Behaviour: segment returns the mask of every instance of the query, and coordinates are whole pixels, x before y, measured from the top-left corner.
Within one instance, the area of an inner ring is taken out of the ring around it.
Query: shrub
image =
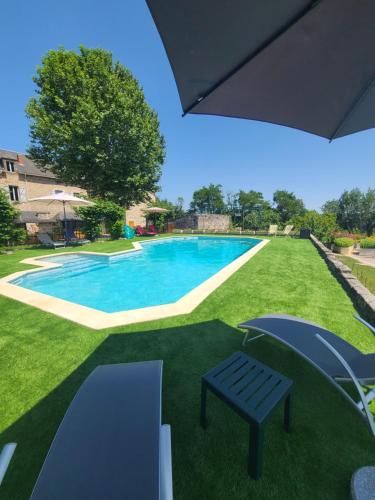
[[[81,218],[83,222],[83,229],[89,239],[94,240],[101,234],[101,224],[104,223],[110,232],[113,225],[123,217],[124,209],[120,206],[110,201],[95,199],[93,205],[81,207],[75,207],[75,211]]]
[[[352,239],[344,237],[340,238],[335,238],[334,241],[335,246],[342,248],[346,248],[351,247],[354,243],[354,241]]]
[[[290,223],[294,225],[295,230],[299,231],[301,228],[308,229],[312,232],[312,234],[325,243],[331,243],[333,239],[333,234],[337,227],[336,218],[335,214],[329,213],[325,214],[321,214],[314,210],[309,210],[304,215],[292,218]]]
[[[124,224],[122,220],[117,220],[110,228],[110,234],[112,239],[119,239],[123,234],[123,228]]]
[[[4,245],[17,244],[23,243],[26,239],[26,234],[24,230],[17,227],[15,223],[17,217],[19,212],[12,206],[8,199],[7,195],[0,189],[0,246]]]
[[[375,238],[367,238],[360,240],[360,247],[363,248],[375,249]]]
[[[266,229],[271,224],[277,224],[280,222],[279,215],[277,212],[271,209],[267,209],[263,210],[254,210],[250,212],[245,216],[244,221],[244,227],[241,229],[248,229],[255,230]]]
[[[21,245],[25,243],[27,239],[27,231],[24,229],[20,228],[16,228],[13,232],[13,238],[12,243]]]
[[[84,230],[86,237],[92,241],[99,237],[102,231],[101,225],[97,224],[97,220],[84,219],[82,229]]]

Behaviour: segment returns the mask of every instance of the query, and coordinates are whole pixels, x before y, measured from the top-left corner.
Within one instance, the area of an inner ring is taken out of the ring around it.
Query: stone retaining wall
[[[327,264],[330,269],[347,291],[360,311],[361,315],[365,316],[367,320],[373,324],[375,323],[375,297],[352,273],[351,269],[336,258],[336,255],[313,235],[310,236],[313,243],[327,263]]]

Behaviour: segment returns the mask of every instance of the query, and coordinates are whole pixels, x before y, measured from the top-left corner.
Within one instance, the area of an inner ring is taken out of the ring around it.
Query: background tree
[[[303,214],[306,210],[302,199],[297,198],[294,193],[283,190],[276,190],[273,195],[273,201],[275,205],[275,210],[279,213],[280,217],[280,221],[285,224],[292,219],[292,218]]]
[[[104,224],[105,228],[111,235],[114,240],[120,237],[122,232],[124,212],[123,208],[121,206],[107,200],[95,199],[93,205],[77,207],[73,208],[82,220],[82,227],[88,238],[94,240],[99,236],[102,231],[102,225]]]
[[[271,224],[278,224],[280,221],[280,217],[278,213],[271,207],[269,202],[264,201],[260,210],[254,210],[250,212],[245,216],[244,221],[244,228],[254,230],[266,229]]]
[[[337,221],[341,228],[351,232],[366,232],[369,236],[372,235],[375,229],[375,189],[368,189],[367,192],[362,192],[360,189],[356,188],[349,191],[344,191],[338,200],[330,200],[325,203],[322,208],[323,213],[335,213],[337,217]]]
[[[322,207],[322,212],[326,214],[332,213],[336,215],[337,216],[339,209],[339,201],[334,199],[326,201]]]
[[[241,216],[240,210],[239,206],[238,193],[227,192],[226,197],[225,210],[227,214],[231,217],[233,222]]]
[[[364,213],[363,212],[364,207],[363,202],[363,193],[357,188],[350,191],[345,191],[340,197],[338,201],[338,208],[337,219],[340,226],[350,231],[360,230],[362,225],[362,221]]]
[[[298,231],[302,228],[309,229],[316,237],[320,239],[324,242],[329,242],[333,239],[333,234],[338,228],[336,220],[336,215],[333,213],[325,213],[321,214],[314,210],[308,210],[302,215],[295,216],[290,220],[296,230]]]
[[[240,190],[238,194],[238,200],[240,209],[242,213],[246,214],[252,211],[257,210],[261,210],[263,206],[264,201],[263,194],[257,191],[251,190],[247,192],[242,190]]]
[[[147,200],[149,192],[156,192],[165,153],[164,140],[159,131],[159,123],[156,113],[148,106],[141,88],[131,72],[118,62],[113,62],[111,53],[100,49],[90,49],[81,46],[79,53],[62,48],[50,51],[45,55],[34,79],[37,87],[37,97],[30,99],[26,111],[30,121],[31,146],[28,153],[41,168],[48,167],[65,183],[86,189],[90,195],[108,199],[125,206]]]
[[[363,202],[363,210],[364,218],[363,222],[362,227],[366,232],[369,237],[374,233],[375,229],[375,189],[368,189],[367,193],[364,195]]]
[[[154,214],[151,216],[158,230],[162,230],[165,223],[169,220],[175,220],[181,217],[186,213],[183,207],[184,201],[182,197],[178,197],[176,203],[171,202],[166,199],[157,199],[149,206],[155,206],[166,209],[170,212],[166,213]]]
[[[204,186],[193,193],[193,199],[191,203],[191,210],[194,212],[216,214],[222,214],[225,210],[225,206],[223,194],[221,185],[215,185],[211,183],[208,187]]]
[[[257,229],[263,226],[264,221],[261,213],[263,210],[265,202],[262,193],[257,191],[253,190],[246,191],[240,190],[238,194],[238,204],[242,219],[242,228]]]
[[[26,233],[23,229],[16,227],[16,219],[19,213],[17,209],[13,207],[4,191],[0,189],[0,246],[3,246],[11,244],[15,244],[24,243],[26,239]]]

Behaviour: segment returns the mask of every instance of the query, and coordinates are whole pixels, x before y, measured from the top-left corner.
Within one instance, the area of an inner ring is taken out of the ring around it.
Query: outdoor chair
[[[67,246],[65,241],[59,241],[57,242],[52,240],[48,233],[38,233],[37,236],[38,239],[41,244],[49,248],[54,248],[54,249],[63,247]]]
[[[292,225],[286,225],[284,229],[281,234],[285,236],[289,236],[291,232],[292,231],[294,226]]]
[[[66,236],[69,243],[75,245],[83,245],[91,243],[91,241],[87,239],[81,239],[76,237],[73,230],[72,229],[68,229],[66,232]]]
[[[375,397],[375,390],[368,387],[375,384],[375,353],[364,354],[340,337],[318,325],[303,319],[288,315],[270,314],[241,323],[239,327],[247,330],[242,345],[266,335],[285,344],[318,369],[344,396],[360,413],[367,421],[371,433],[375,436],[375,422],[368,405]],[[339,383],[352,382],[359,393],[360,401],[356,402],[344,389]],[[375,328],[358,316],[354,316],[362,323],[375,335]],[[249,339],[249,332],[259,333],[258,335]]]
[[[276,225],[270,225],[268,231],[268,235],[271,236],[276,236],[277,234],[278,226]]]
[[[139,236],[156,236],[157,233],[149,231],[148,231],[144,229],[139,226],[138,225],[135,229],[136,235]]]
[[[113,499],[154,500],[173,500],[172,477],[171,438],[170,426],[161,423],[162,405],[162,360],[97,366],[85,380],[70,404],[53,440],[32,493],[31,500],[46,500],[88,499],[92,500]]]

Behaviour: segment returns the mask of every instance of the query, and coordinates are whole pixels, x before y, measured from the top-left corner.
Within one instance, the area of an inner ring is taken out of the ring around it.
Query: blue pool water
[[[260,241],[248,238],[192,237],[182,238],[153,240],[142,244],[144,250],[116,256],[107,256],[83,254],[66,254],[50,257],[42,260],[63,264],[63,267],[26,274],[11,283],[36,291],[106,312],[115,312],[176,302],[180,298],[254,246]]]

